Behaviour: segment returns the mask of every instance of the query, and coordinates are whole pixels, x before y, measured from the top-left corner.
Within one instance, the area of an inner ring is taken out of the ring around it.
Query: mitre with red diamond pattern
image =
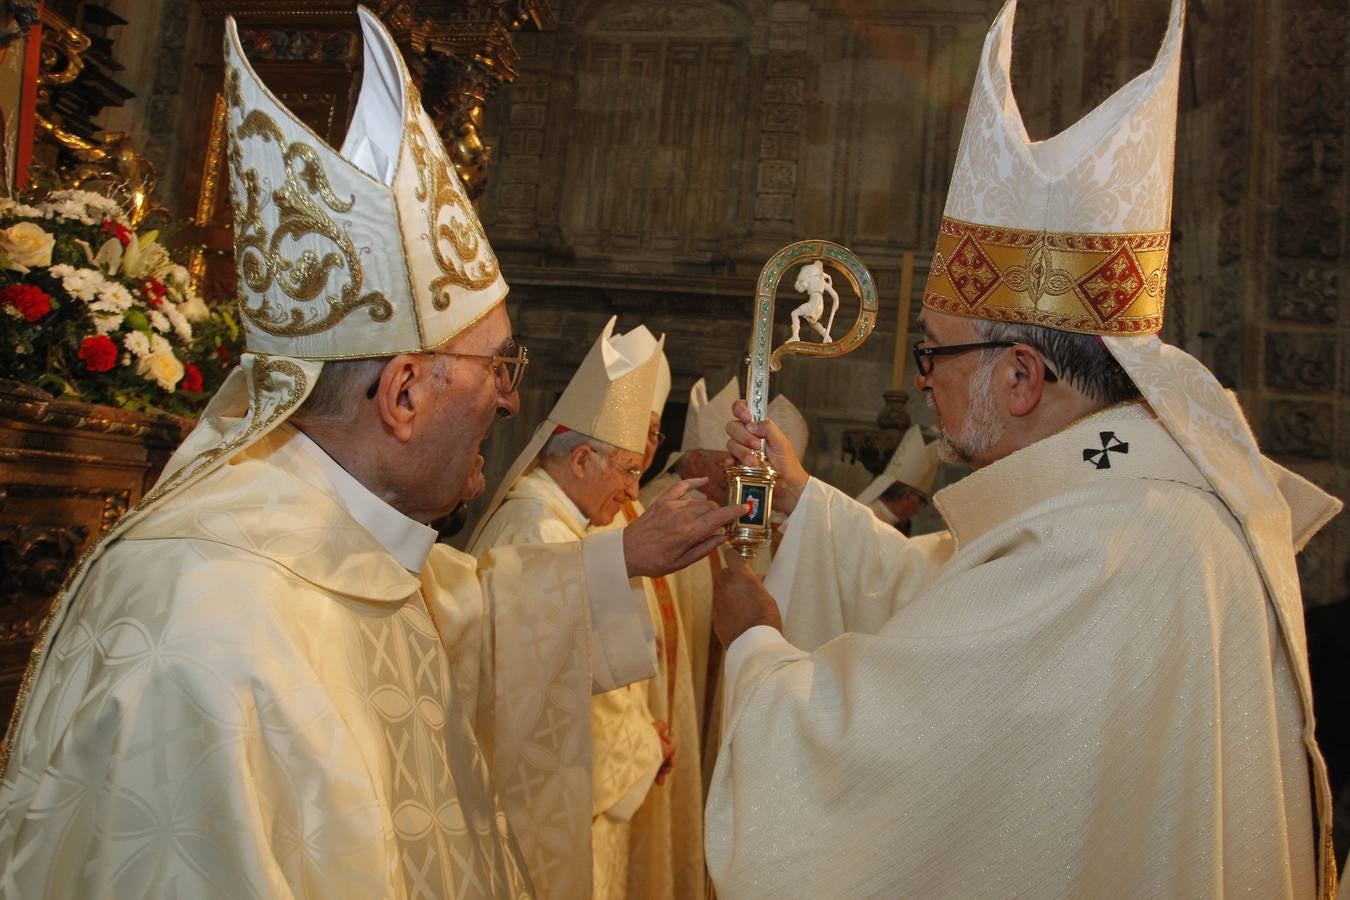
[[[926,307],[957,315],[1105,335],[1155,334],[1161,328],[1166,284],[1183,4],[1174,2],[1166,37],[1152,66],[1071,127],[1046,141],[1030,141],[1011,89],[1010,64],[1015,0],[1009,0],[991,27],[984,46],[924,298]]]

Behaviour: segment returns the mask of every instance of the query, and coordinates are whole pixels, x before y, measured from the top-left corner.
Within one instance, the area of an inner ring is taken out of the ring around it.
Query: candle
[[[900,282],[899,309],[899,320],[897,324],[897,337],[894,351],[891,390],[904,390],[906,364],[909,353],[908,331],[912,294],[914,251],[907,250],[903,252]]]

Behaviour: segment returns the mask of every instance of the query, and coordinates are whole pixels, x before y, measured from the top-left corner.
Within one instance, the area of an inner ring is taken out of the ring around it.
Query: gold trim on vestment
[[[940,312],[995,321],[1046,326],[1060,330],[1101,335],[1134,335],[1158,333],[1162,326],[1170,232],[1114,233],[1049,232],[985,226],[945,217],[941,221],[938,240],[923,300],[925,306]]]

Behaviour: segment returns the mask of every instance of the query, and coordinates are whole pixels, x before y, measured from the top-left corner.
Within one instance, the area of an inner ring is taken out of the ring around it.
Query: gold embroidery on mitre
[[[442,275],[431,282],[432,304],[436,310],[446,310],[451,302],[450,287],[455,285],[475,292],[491,286],[499,276],[499,265],[482,228],[460,185],[453,181],[459,177],[440,148],[432,147],[416,115],[420,101],[415,89],[409,83],[407,87],[409,112],[405,125],[407,141],[414,160],[418,182],[415,197],[425,205],[428,228],[426,238],[431,248],[435,262]],[[453,251],[453,257],[445,254],[446,243]],[[442,213],[449,213],[448,221],[442,221]]]
[[[1046,326],[1062,330],[1095,334],[1152,334],[1162,329],[1170,232],[1101,234],[1035,231],[984,226],[943,217],[923,301],[928,308],[966,317]]]
[[[267,333],[282,336],[310,335],[326,331],[359,308],[368,307],[371,320],[384,323],[393,316],[393,307],[381,291],[360,292],[365,279],[358,251],[347,232],[315,200],[316,196],[331,213],[348,213],[355,207],[355,197],[344,200],[335,195],[316,149],[300,141],[287,144],[278,124],[262,110],[243,110],[238,71],[229,65],[225,80],[227,102],[243,116],[239,126],[233,130],[229,159],[232,175],[231,196],[235,217],[235,250],[241,277],[249,289],[262,297],[256,308],[241,299],[239,306],[249,322]],[[241,142],[250,137],[278,147],[287,176],[270,195],[278,217],[275,230],[269,233],[261,214],[263,189],[256,169],[244,169]],[[283,242],[308,235],[320,236],[336,247],[323,255],[308,248],[292,259],[282,251]],[[275,286],[292,300],[308,304],[320,299],[327,313],[275,304],[267,293]],[[332,272],[345,269],[351,274],[335,296],[324,292]]]

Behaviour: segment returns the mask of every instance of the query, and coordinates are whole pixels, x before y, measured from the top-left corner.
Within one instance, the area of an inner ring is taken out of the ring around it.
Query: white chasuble
[[[770,628],[753,629],[734,642],[727,659],[727,728],[711,787],[706,822],[706,858],[720,897],[1134,897],[1311,897],[1316,889],[1313,812],[1299,692],[1290,653],[1239,524],[1146,406],[1134,404],[1105,411],[972,474],[934,498],[952,533],[909,541],[850,498],[812,480],[793,514],[767,584],[785,610],[786,641]]]
[[[18,897],[506,897],[585,896],[590,874],[560,837],[589,818],[587,759],[590,621],[582,547],[505,549],[483,564],[438,544],[415,577],[348,513],[313,458],[300,451],[294,430],[284,425],[131,525],[81,572],[32,688],[0,792],[0,895]],[[519,845],[550,848],[540,869],[527,872]]]

